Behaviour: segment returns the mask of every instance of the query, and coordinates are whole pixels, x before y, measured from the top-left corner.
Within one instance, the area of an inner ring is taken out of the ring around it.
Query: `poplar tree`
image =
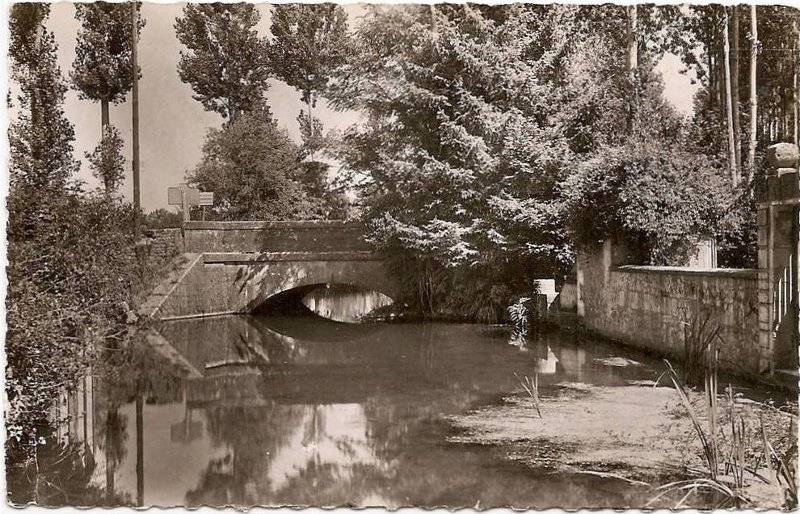
[[[301,92],[301,101],[307,105],[307,114],[302,111],[298,117],[305,148],[311,157],[319,149],[322,141],[322,126],[320,121],[313,117],[312,111],[316,104],[318,97],[325,89],[333,69],[344,63],[347,50],[347,15],[340,5],[328,4],[296,4],[276,5],[273,10],[270,30],[274,38],[268,49],[269,60],[276,76]]]
[[[11,63],[11,78],[20,86],[16,104],[17,114],[9,129],[10,154],[11,220],[11,232],[20,223],[28,222],[23,213],[35,208],[50,196],[64,190],[79,165],[73,157],[74,129],[64,113],[63,104],[67,87],[57,64],[57,48],[53,33],[45,29],[44,23],[49,14],[49,5],[34,3],[20,3],[12,5],[9,22],[11,39],[9,52]],[[21,208],[20,213],[13,210],[15,205]],[[22,203],[14,204],[15,199],[19,199]]]
[[[287,4],[274,6],[270,30],[274,38],[269,47],[269,58],[276,76],[301,92],[301,100],[312,108],[315,104],[318,96],[325,88],[330,76],[331,70],[344,63],[347,47],[347,16],[342,7],[334,4]]]
[[[234,4],[208,3],[208,4],[187,4],[175,24],[177,38],[187,50],[181,50],[178,71],[181,80],[191,85],[194,99],[200,102],[207,111],[217,112],[228,121],[233,121],[241,113],[265,109],[265,94],[268,89],[270,72],[267,61],[267,42],[259,37],[255,28],[261,17],[253,4],[240,3]]]
[[[124,167],[125,161],[122,155],[122,148],[123,142],[118,130],[110,124],[103,128],[103,134],[100,142],[93,152],[84,154],[86,158],[89,162],[93,175],[103,183],[106,194],[110,195],[116,192],[124,179]]]
[[[76,56],[72,66],[70,77],[81,99],[99,101],[101,105],[101,124],[104,131],[109,124],[109,104],[121,102],[132,86],[134,75],[131,57],[132,49],[131,26],[131,11],[129,3],[111,3],[101,1],[93,3],[75,4],[75,17],[81,24],[77,35]],[[139,32],[143,28],[144,22],[139,14],[138,27]],[[136,3],[137,15],[141,4]]]

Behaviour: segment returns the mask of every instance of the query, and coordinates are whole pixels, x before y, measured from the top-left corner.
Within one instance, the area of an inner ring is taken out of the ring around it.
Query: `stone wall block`
[[[768,166],[775,168],[796,168],[800,159],[800,152],[797,145],[783,142],[771,145],[766,150],[766,162]]]
[[[792,199],[800,197],[800,185],[798,182],[798,173],[797,169],[791,168],[779,168],[777,171],[777,175],[780,183],[781,199],[786,200]]]

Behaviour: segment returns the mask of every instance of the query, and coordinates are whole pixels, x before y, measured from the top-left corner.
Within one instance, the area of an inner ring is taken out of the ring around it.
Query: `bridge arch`
[[[381,293],[394,300],[398,299],[399,288],[388,269],[383,256],[375,252],[365,240],[363,227],[357,224],[339,221],[317,222],[188,222],[183,225],[183,262],[150,296],[141,309],[142,315],[164,320],[252,312],[256,311],[272,297],[291,290],[321,284],[339,284]]]
[[[294,291],[310,291],[318,286],[329,285],[337,285],[350,286],[361,290],[379,292],[394,300],[398,297],[395,283],[390,279],[381,259],[358,259],[328,256],[323,260],[312,260],[270,263],[261,267],[252,267],[245,272],[250,276],[244,278],[247,290],[245,295],[248,300],[244,309],[247,313],[256,311],[269,301],[277,296]]]

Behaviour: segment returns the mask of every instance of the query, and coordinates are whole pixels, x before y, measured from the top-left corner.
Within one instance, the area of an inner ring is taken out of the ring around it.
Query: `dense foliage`
[[[19,86],[19,93],[13,106],[18,111],[9,129],[10,160],[9,165],[11,189],[30,199],[21,207],[27,211],[24,218],[16,220],[20,231],[26,233],[33,231],[34,227],[25,223],[34,221],[40,197],[46,198],[67,186],[78,165],[72,154],[74,130],[63,110],[63,101],[67,89],[56,61],[56,46],[53,34],[41,28],[50,10],[46,4],[29,4],[15,4],[10,13],[11,56],[11,75]]]
[[[269,86],[268,81],[270,73],[266,60],[267,43],[256,34],[255,25],[261,20],[254,4],[242,3],[207,3],[203,4],[187,4],[175,24],[177,38],[187,51],[181,50],[178,70],[181,80],[190,84],[194,93],[193,97],[200,102],[206,110],[219,113],[227,120],[234,120],[239,113],[265,108],[264,96]]]
[[[124,179],[125,171],[125,160],[122,154],[123,142],[118,130],[114,127],[109,125],[103,128],[103,136],[97,147],[90,153],[86,152],[85,156],[88,162],[93,175],[100,180],[104,187],[106,193],[110,194],[114,193],[118,190]]]
[[[215,192],[215,204],[212,209],[214,218],[224,220],[275,220],[321,218],[333,217],[336,206],[340,203],[334,195],[328,195],[324,186],[324,171],[300,164],[300,149],[289,137],[285,130],[279,128],[268,112],[244,113],[221,128],[210,130],[203,146],[203,158],[186,178],[201,189]]]
[[[109,194],[86,194],[74,180],[77,164],[73,157],[74,130],[62,111],[66,85],[56,62],[56,47],[52,33],[43,26],[48,14],[47,4],[14,4],[10,13],[12,76],[20,90],[15,100],[16,117],[10,128],[10,188],[7,204],[9,219],[7,228],[8,284],[6,299],[7,328],[5,346],[8,365],[6,376],[7,409],[6,414],[6,446],[10,482],[24,476],[25,466],[36,465],[45,453],[54,458],[63,449],[40,446],[57,444],[48,437],[52,424],[65,421],[53,418],[51,407],[60,394],[71,390],[89,365],[96,346],[111,345],[125,337],[129,310],[134,308],[135,296],[149,276],[137,257],[131,227],[133,210]]]
[[[590,247],[609,237],[625,242],[634,256],[642,263],[664,265],[684,265],[701,237],[709,237],[718,235],[716,230],[726,208],[732,200],[733,191],[727,184],[724,164],[684,151],[678,142],[667,144],[639,139],[620,146],[602,148],[589,159],[581,163],[562,185],[562,193],[566,202],[567,224],[571,229],[573,238],[578,244]]]
[[[332,69],[344,63],[347,53],[347,15],[342,7],[334,4],[325,3],[321,4],[279,4],[274,6],[270,31],[273,38],[268,47],[268,58],[275,75],[289,85],[298,89],[301,93],[301,100],[313,108],[317,95],[325,89]]]
[[[115,103],[121,101],[133,85],[132,46],[132,9],[130,3],[114,3],[100,1],[91,3],[75,4],[75,17],[81,24],[77,35],[76,56],[72,66],[70,77],[82,99]],[[136,2],[137,28],[140,32],[144,26],[144,22],[139,15],[141,4]]]
[[[160,208],[145,214],[143,222],[145,226],[149,229],[180,228],[183,218],[181,213],[168,210],[163,208]]]
[[[747,193],[729,181],[723,135],[708,145],[713,133],[724,133],[718,117],[683,120],[663,97],[664,85],[655,67],[666,51],[680,49],[687,13],[671,6],[641,6],[631,13],[621,6],[510,6],[444,6],[371,7],[355,31],[346,63],[337,68],[325,92],[334,107],[364,110],[369,116],[344,134],[340,156],[351,170],[374,241],[395,258],[412,307],[429,314],[456,312],[471,318],[496,319],[510,300],[530,292],[532,277],[560,277],[570,268],[576,248],[611,238],[627,240],[641,263],[684,264],[698,238],[712,236],[723,242],[723,263],[740,266],[753,260],[738,244],[752,244],[752,213],[745,208]],[[628,30],[631,16],[638,16],[637,32]]]
[[[420,310],[431,312],[448,297],[463,299],[465,314],[495,320],[494,312],[502,312],[512,292],[528,288],[527,280],[552,273],[569,263],[571,252],[558,225],[551,199],[568,159],[568,146],[554,116],[555,99],[561,96],[550,78],[568,37],[551,23],[550,12],[519,6],[484,11],[472,6],[411,6],[402,8],[372,8],[359,27],[354,43],[357,52],[343,67],[330,88],[331,101],[337,106],[367,110],[369,122],[346,133],[344,157],[352,169],[366,177],[360,190],[366,207],[364,216],[373,230],[374,240],[394,255],[415,255],[408,279],[420,281],[411,299]],[[531,47],[544,35],[554,46],[548,51],[534,54]],[[474,292],[459,296],[457,289],[472,288]],[[475,293],[491,302],[476,301]]]

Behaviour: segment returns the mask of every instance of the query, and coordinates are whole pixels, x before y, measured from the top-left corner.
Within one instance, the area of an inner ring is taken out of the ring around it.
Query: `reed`
[[[689,399],[688,394],[677,373],[669,362],[665,359],[668,369],[668,374],[678,393],[682,403],[686,409],[690,417],[695,432],[702,446],[704,459],[712,480],[716,480],[718,468],[718,452],[716,432],[716,416],[708,416],[709,424],[709,435],[703,428],[699,416],[694,407]],[[716,408],[716,399],[709,399],[708,383],[716,384],[716,378],[709,380],[707,378],[706,402],[708,406]]]
[[[776,462],[775,474],[777,483],[782,489],[784,494],[784,508],[792,510],[796,509],[798,505],[798,484],[796,472],[796,465],[798,456],[795,418],[792,416],[789,426],[789,436],[792,443],[786,452],[782,455],[777,452],[767,439],[764,427],[763,418],[760,419],[761,425],[762,440],[766,462],[772,476],[772,460]]]
[[[533,402],[535,408],[540,418],[542,418],[542,414],[540,408],[540,401],[538,385],[538,373],[534,374],[533,378],[526,376],[521,377],[515,373],[514,374],[520,382],[522,386]]]
[[[683,508],[690,497],[702,493],[712,493],[722,498],[716,508],[734,507],[739,508],[753,504],[745,493],[749,478],[781,487],[784,492],[784,507],[797,508],[797,487],[795,461],[797,457],[797,445],[796,438],[791,437],[792,444],[784,455],[780,455],[769,442],[764,427],[763,415],[760,414],[761,429],[760,437],[767,470],[766,477],[760,467],[761,459],[748,463],[748,454],[753,461],[753,444],[758,438],[757,431],[749,426],[745,416],[736,412],[737,403],[731,385],[727,389],[728,419],[730,431],[729,438],[720,422],[721,412],[719,405],[717,370],[718,353],[711,345],[713,352],[708,359],[704,382],[704,402],[706,409],[706,426],[701,421],[701,414],[690,400],[688,391],[671,364],[666,360],[667,372],[691,420],[694,432],[701,445],[706,471],[697,473],[695,477],[666,484],[657,489],[658,493],[648,504],[649,505],[669,494],[679,493],[680,497],[675,508]],[[794,434],[796,417],[790,414],[790,434]],[[779,410],[766,404],[751,402],[760,408]],[[726,443],[722,451],[722,440]],[[771,466],[774,460],[776,467]]]

